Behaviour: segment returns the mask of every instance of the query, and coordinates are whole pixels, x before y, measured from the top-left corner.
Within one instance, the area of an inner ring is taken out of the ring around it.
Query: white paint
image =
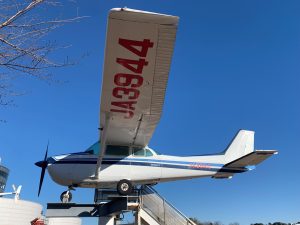
[[[79,218],[49,218],[48,221],[47,225],[81,225],[82,223],[81,219]]]
[[[0,225],[30,225],[30,222],[35,219],[41,217],[42,207],[42,205],[33,202],[20,200],[16,201],[14,199],[6,198],[0,198]]]

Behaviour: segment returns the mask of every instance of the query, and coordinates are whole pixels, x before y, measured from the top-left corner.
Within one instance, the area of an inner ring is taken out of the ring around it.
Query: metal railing
[[[140,207],[145,211],[154,219],[160,224],[165,225],[195,225],[195,223],[193,222],[177,209],[161,196],[152,188],[146,185],[141,188],[140,201]]]

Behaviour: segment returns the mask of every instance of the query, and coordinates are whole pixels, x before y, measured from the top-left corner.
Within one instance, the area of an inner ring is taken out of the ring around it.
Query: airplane
[[[70,202],[72,197],[71,190],[78,187],[85,188],[115,188],[120,195],[130,195],[134,187],[145,184],[151,185],[163,182],[204,177],[221,178],[231,178],[233,175],[251,170],[257,165],[272,155],[277,154],[277,150],[254,150],[254,131],[240,130],[225,151],[218,154],[182,157],[158,154],[148,146],[149,142],[161,116],[174,46],[179,17],[124,8],[115,8],[110,10],[108,18],[105,57],[103,73],[100,113],[100,135],[99,140],[85,151],[48,157],[48,146],[43,160],[34,164],[42,168],[38,192],[40,196],[46,168],[53,181],[69,188],[59,196],[62,202]]]
[[[20,198],[20,194],[22,187],[22,185],[18,186],[18,187],[17,189],[15,185],[12,185],[13,191],[14,192],[0,193],[0,197],[8,195],[14,195],[14,199],[17,200],[21,199]]]

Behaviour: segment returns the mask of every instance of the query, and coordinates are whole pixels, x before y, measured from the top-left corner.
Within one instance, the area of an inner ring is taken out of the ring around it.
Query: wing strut
[[[105,124],[101,131],[100,138],[100,144],[99,155],[97,161],[96,169],[95,174],[95,178],[97,179],[99,175],[99,173],[101,169],[102,161],[106,151],[106,143],[108,130],[109,126],[110,118],[111,118],[110,113],[106,112],[105,115]]]

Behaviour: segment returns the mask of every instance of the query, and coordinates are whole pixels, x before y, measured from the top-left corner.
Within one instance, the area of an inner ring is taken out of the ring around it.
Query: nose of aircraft
[[[39,161],[35,163],[35,165],[41,168],[48,166],[47,165],[47,161]]]

